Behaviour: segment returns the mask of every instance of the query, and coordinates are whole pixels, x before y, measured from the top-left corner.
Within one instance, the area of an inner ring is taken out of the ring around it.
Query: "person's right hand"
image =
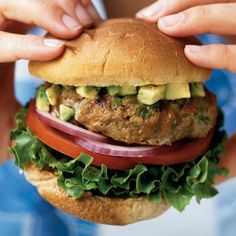
[[[90,0],[6,0],[0,0],[0,62],[8,62],[15,61],[19,59],[38,60],[49,60],[58,56],[63,52],[64,44],[62,40],[48,39],[30,35],[15,34],[6,32],[7,27],[13,22],[10,21],[17,21],[27,25],[36,25],[46,30],[58,38],[65,39],[70,39],[78,36],[81,32],[83,27],[86,28],[90,27],[95,21],[102,20],[92,4]],[[20,29],[17,33],[21,33]]]

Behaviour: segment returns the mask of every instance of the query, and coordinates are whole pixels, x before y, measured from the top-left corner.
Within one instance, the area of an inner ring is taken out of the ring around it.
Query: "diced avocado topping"
[[[119,87],[119,95],[122,96],[133,95],[137,94],[137,87],[131,86],[123,86]]]
[[[62,104],[59,107],[59,119],[63,121],[68,121],[70,120],[74,117],[75,113],[74,109],[70,107],[66,106]]]
[[[114,96],[118,95],[120,90],[118,86],[109,86],[108,88],[107,86],[107,91],[110,96]]]
[[[80,86],[82,87],[77,87],[76,89],[76,93],[80,95],[82,97],[90,99],[95,99],[97,96],[99,92],[99,88],[91,86]]]
[[[194,97],[205,97],[206,95],[205,88],[204,90],[204,85],[201,83],[190,83],[190,87],[191,95]]]
[[[61,91],[61,87],[58,85],[53,85],[47,89],[46,92],[47,97],[50,104],[50,105],[54,106],[57,105],[58,100],[60,96]]]
[[[50,105],[54,106],[58,105],[60,96],[62,89],[71,90],[75,91],[83,98],[92,99],[96,99],[100,95],[108,93],[111,97],[123,97],[127,98],[132,97],[139,101],[142,105],[143,104],[150,106],[157,103],[161,100],[176,100],[176,102],[184,98],[198,97],[202,97],[206,96],[206,92],[202,83],[196,82],[191,83],[169,83],[165,85],[147,85],[139,87],[129,86],[112,86],[106,87],[82,86],[76,87],[70,86],[52,85],[46,89],[46,86],[42,86],[38,89],[36,97],[36,105],[39,110],[48,112],[50,109]],[[119,107],[120,102],[113,102],[118,104],[112,107]]]
[[[190,98],[191,96],[190,90],[189,83],[170,83],[166,85],[165,99],[169,100],[173,100],[185,98]]]
[[[41,111],[48,112],[49,112],[50,108],[50,106],[46,93],[46,88],[44,86],[40,86],[37,91],[36,98],[36,108]]]
[[[148,86],[143,86],[139,89],[137,98],[139,102],[148,105],[152,105],[161,100],[165,98],[165,94],[166,86],[164,85],[158,86],[150,85],[146,85]]]

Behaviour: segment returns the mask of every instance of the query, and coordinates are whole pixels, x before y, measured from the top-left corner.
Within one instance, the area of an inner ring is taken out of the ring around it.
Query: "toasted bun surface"
[[[42,171],[38,170],[35,166],[29,166],[23,170],[28,181],[37,187],[38,191],[42,196],[43,198],[56,207],[70,214],[82,219],[94,222],[103,224],[120,225],[124,225],[132,223],[139,221],[153,218],[160,215],[164,212],[169,208],[169,204],[165,203],[158,204],[149,202],[146,198],[142,197],[138,198],[116,198],[95,196],[90,193],[85,194],[81,199],[77,200],[70,197],[66,194],[64,190],[60,188],[57,184],[57,180],[56,176],[52,173],[48,171]]]
[[[186,58],[183,51],[185,44],[199,43],[192,39],[176,39],[167,36],[158,31],[156,25],[135,19],[113,19],[102,22],[95,29],[84,30],[81,36],[71,41],[66,41],[66,50],[62,56],[50,62],[30,62],[29,68],[32,75],[39,77],[51,83],[67,85],[80,86],[91,85],[99,87],[113,85],[125,85],[138,86],[150,84],[159,85],[174,82],[192,82],[196,81],[200,82],[208,79],[210,74],[209,70],[197,67],[190,63]]]

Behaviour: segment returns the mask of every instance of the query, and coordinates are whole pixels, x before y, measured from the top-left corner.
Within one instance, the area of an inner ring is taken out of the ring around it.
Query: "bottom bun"
[[[24,169],[24,173],[28,181],[37,187],[38,191],[42,197],[54,206],[65,212],[82,219],[102,224],[119,225],[124,225],[153,218],[162,214],[170,207],[166,201],[159,204],[152,203],[144,197],[134,198],[129,198],[105,197],[94,195],[88,192],[80,199],[78,200],[68,196],[64,190],[57,185],[57,177],[52,172],[44,170],[42,171],[38,170],[35,166],[31,165]]]

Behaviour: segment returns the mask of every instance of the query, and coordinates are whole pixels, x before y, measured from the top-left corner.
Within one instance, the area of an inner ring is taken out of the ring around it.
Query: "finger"
[[[3,30],[6,26],[7,23],[4,17],[0,14],[0,30]]]
[[[234,35],[220,35],[220,37],[224,39],[228,42],[232,44],[236,44],[236,36]]]
[[[0,32],[0,62],[8,62],[15,61],[19,59],[36,60],[41,60],[43,61],[50,60],[59,56],[63,52],[64,48],[64,43],[60,40],[40,38],[41,37],[26,35],[18,35],[4,32]]]
[[[81,0],[82,3],[85,8],[90,15],[96,23],[97,22],[98,22],[102,20],[102,19],[98,12],[93,4],[91,0]]]
[[[224,3],[235,2],[235,0],[193,0],[189,1],[183,0],[161,0],[157,1],[151,5],[143,9],[136,14],[136,17],[145,19],[146,20],[156,22],[160,17],[176,13],[195,6],[205,5],[215,3]]]
[[[236,18],[231,16],[234,16],[236,9],[236,3],[229,4],[216,4],[200,6],[194,7],[177,14],[171,15],[159,19],[158,25],[159,29],[165,33],[174,36],[178,36],[182,37],[187,36],[205,33],[223,34],[227,35],[228,34],[236,33]]]
[[[185,54],[187,57],[192,63],[202,67],[218,69],[224,69],[228,70],[232,72],[236,72],[236,45],[235,45],[234,45],[212,44],[214,45],[201,46],[191,45],[187,45],[185,48]]]
[[[89,27],[93,24],[94,20],[93,19],[83,5],[79,0],[56,0],[56,1],[65,11],[66,12],[70,15],[74,17],[74,19],[78,20],[84,27]]]
[[[0,0],[0,7],[2,14],[6,19],[11,20],[16,20],[28,24],[33,25],[37,25],[43,28],[48,31],[52,34],[58,37],[67,39],[72,38],[78,35],[82,30],[82,26],[77,22],[69,15],[55,2],[51,0],[10,0],[6,1]]]

